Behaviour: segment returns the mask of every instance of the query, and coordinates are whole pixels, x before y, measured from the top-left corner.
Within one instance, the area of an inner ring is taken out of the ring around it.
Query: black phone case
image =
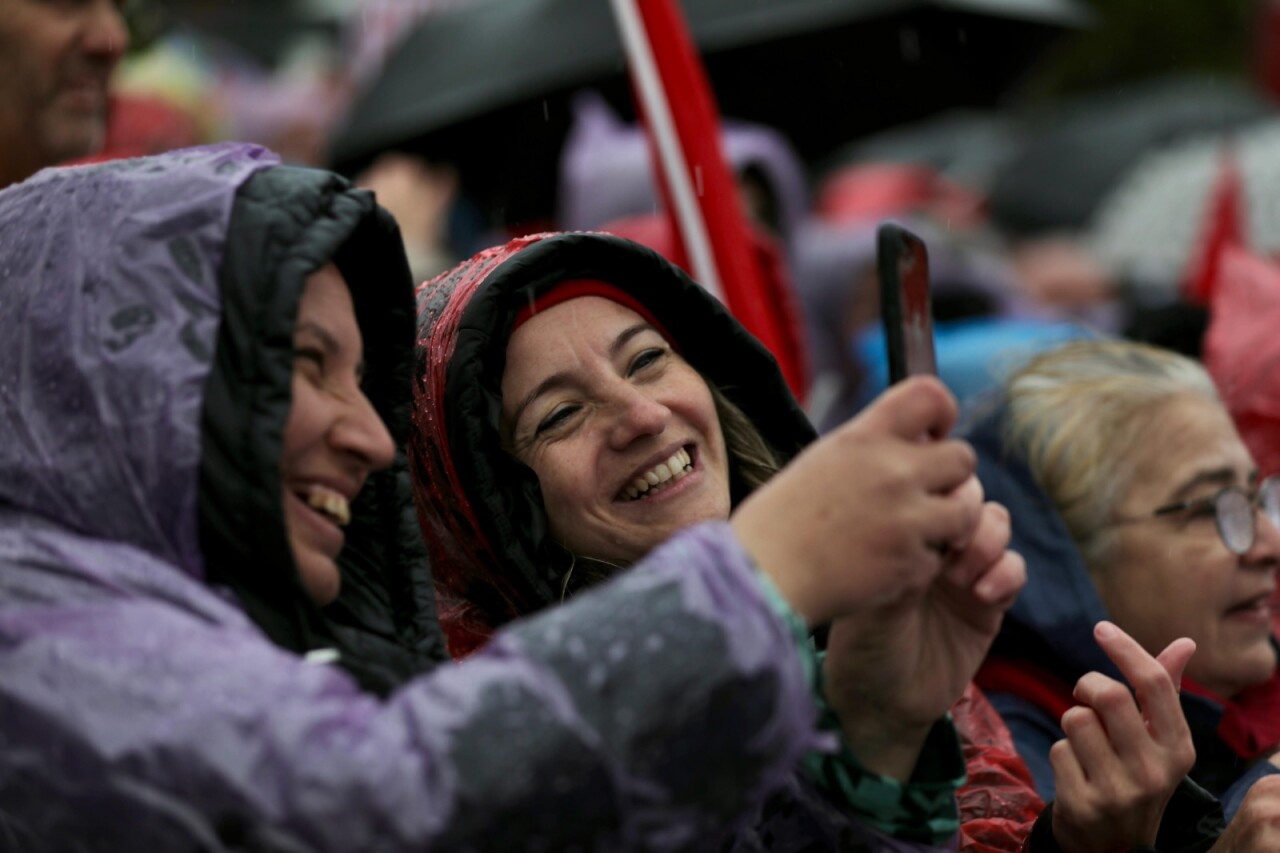
[[[936,373],[936,360],[934,351],[931,313],[926,300],[921,320],[928,333],[924,340],[929,352],[916,353],[916,358],[911,358],[908,349],[910,342],[906,329],[910,319],[904,293],[905,283],[902,276],[903,260],[913,256],[918,246],[919,252],[917,259],[923,261],[926,291],[928,286],[927,248],[920,238],[903,227],[890,223],[884,223],[877,230],[877,266],[880,290],[880,303],[886,343],[890,385],[899,382],[910,374],[909,366],[913,363],[926,363],[932,366],[931,372]]]

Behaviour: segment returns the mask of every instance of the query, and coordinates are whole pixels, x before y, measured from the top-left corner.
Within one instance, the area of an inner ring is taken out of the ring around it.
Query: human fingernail
[[[1117,629],[1113,624],[1107,621],[1100,621],[1095,627],[1095,635],[1099,638],[1105,639],[1115,636]]]

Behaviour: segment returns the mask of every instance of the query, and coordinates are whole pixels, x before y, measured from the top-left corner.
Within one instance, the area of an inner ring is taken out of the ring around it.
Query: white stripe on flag
[[[654,136],[663,171],[666,175],[682,237],[695,277],[701,285],[723,303],[724,295],[702,212],[697,201],[688,166],[676,132],[668,101],[651,49],[647,31],[637,5],[638,0],[611,0],[622,41],[646,115]]]

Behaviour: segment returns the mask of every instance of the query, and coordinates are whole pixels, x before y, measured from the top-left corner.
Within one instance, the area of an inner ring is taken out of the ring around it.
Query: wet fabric
[[[678,536],[620,580],[500,633],[465,665],[434,666],[440,646],[403,463],[374,476],[353,506],[339,606],[316,610],[305,597],[285,544],[278,463],[290,387],[293,321],[306,275],[333,258],[349,283],[366,346],[366,392],[394,435],[403,438],[414,321],[411,284],[395,227],[369,196],[328,173],[279,166],[262,148],[225,144],[146,159],[44,172],[0,194],[0,263],[5,307],[0,319],[0,661],[0,848],[20,850],[703,850],[769,805],[768,795],[795,783],[787,772],[816,741],[812,706],[788,631],[761,594],[750,562],[726,525],[705,525]]]
[[[501,407],[500,383],[509,331],[517,313],[561,280],[586,277],[607,280],[645,302],[685,358],[746,414],[784,463],[815,438],[813,428],[795,403],[770,356],[712,298],[658,255],[636,244],[606,235],[562,234],[528,237],[488,251],[418,288],[420,336],[415,429],[410,450],[422,519],[440,586],[445,625],[451,650],[461,656],[482,645],[496,623],[557,603],[569,562],[547,539],[547,525],[535,474],[504,451],[497,429]],[[962,833],[972,820],[972,850],[1019,850],[1042,804],[1025,776],[1014,769],[1019,762],[1007,732],[995,715],[970,714],[983,706],[979,692],[971,690],[956,708],[955,726],[974,740],[964,743],[967,772],[982,782],[962,791]],[[810,816],[784,832],[771,825],[750,830],[780,838],[826,826],[848,826],[849,818],[827,797],[814,800],[812,782],[797,782],[794,791],[803,796],[786,813]],[[939,792],[897,785],[891,802],[882,799],[879,818],[905,826],[907,814],[938,816],[929,799]],[[848,785],[828,778],[822,761],[815,772],[830,791],[858,789],[874,798],[887,796],[855,768]]]
[[[1123,682],[1122,675],[1093,639],[1093,626],[1109,617],[1067,528],[1046,494],[1037,486],[1021,454],[1004,443],[1004,409],[995,406],[974,422],[966,436],[978,453],[978,474],[987,498],[1011,508],[1012,524],[1011,549],[1023,555],[1027,565],[1027,583],[1005,618],[988,659],[976,679],[1006,722],[1034,778],[1037,790],[1047,800],[1054,796],[1054,778],[1048,755],[1053,743],[1065,736],[1059,724],[1062,709],[1075,704],[1070,694],[1076,681],[1088,671],[1097,671]],[[1280,769],[1267,762],[1254,762],[1233,752],[1217,733],[1225,710],[1217,701],[1183,690],[1182,703],[1198,757],[1189,777],[1220,800],[1228,817],[1234,813],[1249,786],[1263,775],[1280,773]]]
[[[951,711],[961,738],[968,778],[957,794],[959,809],[964,819],[961,825],[961,850],[971,853],[992,853],[1025,849],[1042,853],[1041,846],[1027,843],[1032,829],[1044,812],[1045,804],[1035,792],[1029,770],[1018,755],[1010,732],[982,691],[972,682]]]

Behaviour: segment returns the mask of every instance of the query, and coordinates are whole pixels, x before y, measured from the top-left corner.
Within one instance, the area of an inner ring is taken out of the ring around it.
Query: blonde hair
[[[1004,441],[1023,455],[1036,482],[1054,503],[1091,572],[1107,562],[1114,544],[1114,529],[1106,524],[1133,481],[1135,453],[1169,401],[1192,395],[1218,402],[1218,396],[1211,378],[1199,363],[1171,351],[1128,341],[1091,340],[1075,342],[1037,356],[1006,381],[1007,420]]]
[[[711,393],[730,464],[730,480],[731,504],[735,506],[754,490],[769,480],[781,467],[776,454],[750,419],[720,388],[704,378]]]

